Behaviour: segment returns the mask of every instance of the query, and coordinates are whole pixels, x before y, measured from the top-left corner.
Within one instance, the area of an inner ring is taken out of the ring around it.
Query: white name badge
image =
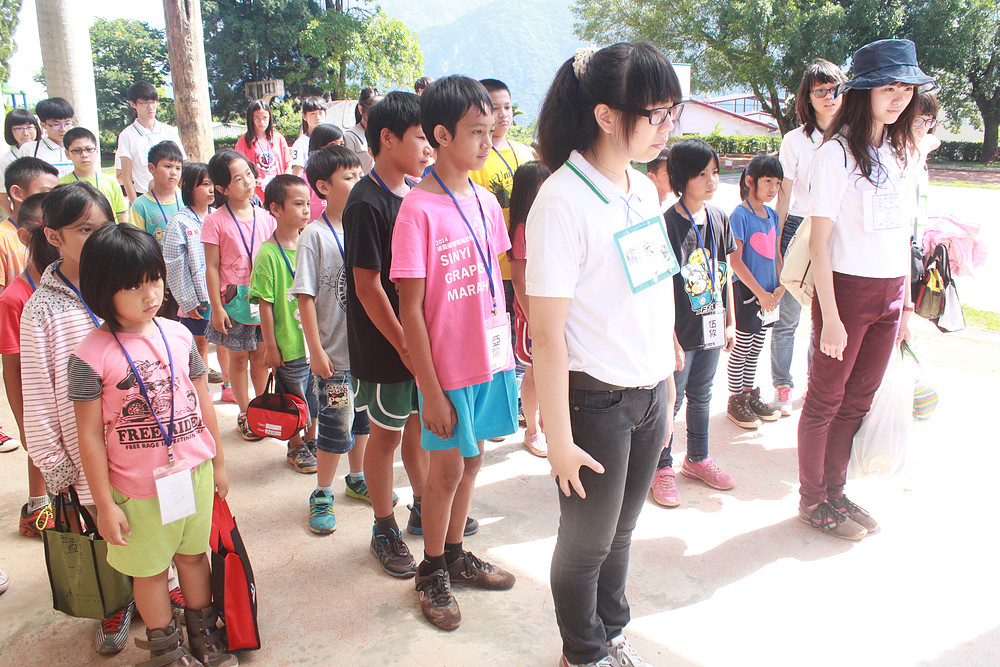
[[[702,315],[703,333],[703,345],[704,349],[712,349],[724,346],[726,341],[725,332],[725,312],[723,307],[717,301],[713,308],[714,312],[707,313]]]
[[[154,477],[161,516],[162,525],[165,525],[194,514],[196,509],[192,475],[190,464],[181,461],[173,464],[157,468],[154,472]]]
[[[668,239],[663,217],[657,216],[618,232],[614,236],[632,292],[637,293],[677,274],[680,268]]]
[[[862,192],[865,231],[870,233],[901,228],[903,221],[903,215],[901,195],[895,192],[889,193],[878,193],[872,190]]]
[[[780,316],[780,305],[769,311],[765,311],[761,310],[760,314],[762,321],[762,325],[768,325],[777,322]]]
[[[510,363],[511,353],[511,332],[508,312],[502,312],[486,319],[487,343],[491,372],[497,372],[506,369]]]
[[[250,318],[255,319],[260,319],[260,307],[259,303],[249,303],[249,310]]]

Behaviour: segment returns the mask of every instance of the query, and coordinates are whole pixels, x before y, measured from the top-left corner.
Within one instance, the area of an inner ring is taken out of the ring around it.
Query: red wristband
[[[902,310],[904,311],[902,312],[912,312],[914,311],[914,307],[912,305],[910,306],[904,306]]]

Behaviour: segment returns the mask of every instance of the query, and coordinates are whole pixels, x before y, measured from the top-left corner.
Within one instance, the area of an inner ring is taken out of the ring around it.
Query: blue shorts
[[[356,412],[352,423],[351,432],[353,436],[366,435],[370,435],[370,419],[367,411],[362,410]]]
[[[195,336],[204,336],[209,323],[209,319],[197,319],[181,317],[179,322],[182,324]]]
[[[317,393],[319,407],[318,416],[317,449],[330,454],[345,454],[353,448],[354,442],[351,429],[351,424],[354,417],[353,398],[348,373],[343,371],[337,371],[329,378],[318,378],[318,389]]]
[[[275,375],[277,391],[295,395],[305,400],[308,408],[310,422],[317,417],[319,410],[316,383],[316,378],[311,372],[308,359],[304,357],[299,359],[284,362],[282,366],[275,368]]]
[[[457,448],[463,457],[474,457],[480,454],[478,441],[510,435],[518,430],[517,410],[518,402],[515,370],[497,372],[491,381],[444,392],[456,410],[457,422],[451,439],[446,440],[440,439],[421,425],[421,445],[423,449],[431,451],[453,449]],[[419,393],[421,411],[423,404],[423,394]]]

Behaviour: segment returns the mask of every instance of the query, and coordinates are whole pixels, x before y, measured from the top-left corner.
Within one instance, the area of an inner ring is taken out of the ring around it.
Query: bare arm
[[[778,229],[778,238],[780,239],[787,216],[790,203],[791,195],[794,181],[787,176],[782,179],[777,201],[776,210],[779,222]]]
[[[134,202],[137,197],[132,178],[132,172],[133,166],[132,161],[129,157],[122,156],[120,160],[121,167],[120,171],[121,175],[121,180],[130,204]]]
[[[276,341],[275,332],[275,326],[273,310],[273,304],[263,299],[259,299],[261,326],[261,330],[265,351],[264,364],[273,369],[283,365],[282,357]]]
[[[406,368],[415,374],[414,364],[411,359],[403,326],[395,314],[381,283],[381,275],[379,271],[354,267],[353,272],[357,296],[369,318],[380,332],[396,350]]]
[[[92,401],[74,402],[74,408],[77,424],[79,449],[84,470],[94,502],[98,511],[97,521],[100,534],[109,544],[126,545],[128,541],[124,538],[131,533],[127,519],[112,497],[109,476],[109,468],[105,438],[101,398]]]
[[[228,492],[229,485],[227,471],[225,467],[224,453],[212,396],[209,390],[206,375],[194,381],[195,386],[201,411],[202,420],[215,442],[216,446],[216,454],[213,460],[214,470],[214,481],[216,490],[221,498],[225,498]]]
[[[511,274],[511,278],[515,293],[515,297],[522,310],[527,318],[529,311],[529,300],[526,294],[526,281],[525,276],[526,260],[522,259],[510,259]]]
[[[759,300],[762,310],[766,311],[770,311],[777,307],[779,299],[774,298],[773,294],[768,292],[762,288],[757,280],[742,259],[742,252],[744,244],[742,240],[735,239],[737,250],[730,255],[730,261],[734,272]]]
[[[315,300],[313,296],[301,293],[297,295],[303,331],[310,355],[310,367],[313,373],[324,379],[331,377],[336,369],[334,367],[322,344],[320,337]]]
[[[206,261],[206,281],[208,294],[212,309],[212,325],[219,333],[226,334],[231,326],[231,322],[224,308],[221,298],[220,275],[219,271],[220,263],[220,252],[218,244],[203,243]]]
[[[812,217],[809,248],[816,294],[821,308],[823,322],[820,351],[839,360],[843,360],[843,352],[847,344],[847,334],[840,317],[833,285],[833,275],[829,244],[832,235],[834,220],[824,217]]]

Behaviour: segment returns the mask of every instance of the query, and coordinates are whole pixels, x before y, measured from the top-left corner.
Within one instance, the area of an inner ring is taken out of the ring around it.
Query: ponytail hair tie
[[[598,45],[591,44],[587,46],[579,48],[575,51],[573,62],[573,68],[577,79],[580,80],[586,73],[591,59],[600,49]]]

